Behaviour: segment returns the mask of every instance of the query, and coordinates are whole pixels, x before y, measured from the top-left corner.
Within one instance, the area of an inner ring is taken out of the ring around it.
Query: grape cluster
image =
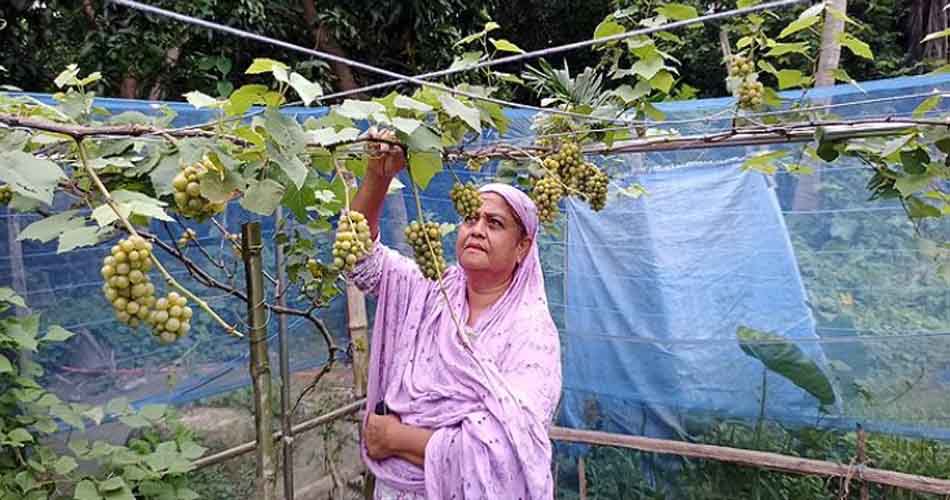
[[[111,248],[110,254],[104,258],[100,272],[105,282],[102,288],[103,293],[113,306],[117,319],[121,322],[135,328],[148,317],[150,309],[155,303],[155,288],[147,274],[153,265],[150,257],[152,248],[151,244],[138,235],[121,240]]]
[[[588,203],[593,210],[600,211],[605,207],[607,198],[608,191],[609,177],[601,170],[592,164],[588,163],[588,172],[583,178],[580,188],[586,198]]]
[[[743,79],[750,75],[754,72],[754,65],[751,59],[742,55],[738,54],[736,55],[731,55],[727,60],[727,71],[730,76]]]
[[[438,279],[447,268],[444,258],[443,243],[439,223],[414,221],[405,228],[405,235],[414,252],[415,261],[426,278],[433,280]]]
[[[12,190],[9,185],[5,184],[0,185],[0,205],[6,205],[10,203],[12,199],[13,194]]]
[[[542,184],[545,189],[543,193],[547,195],[543,200],[539,197],[543,191],[538,191],[536,186],[533,192],[536,204],[542,203],[545,209],[539,204],[539,214],[552,222],[557,216],[557,205],[561,198],[573,192],[580,194],[595,211],[602,210],[606,203],[609,176],[594,164],[585,160],[579,145],[575,142],[565,142],[560,146],[559,151],[544,158],[543,164],[548,173],[548,177],[553,177]],[[556,183],[562,188],[566,186],[570,193],[564,190],[556,191],[548,187]],[[554,194],[559,194],[555,199]],[[542,183],[543,179],[537,183]]]
[[[463,184],[460,182],[456,182],[450,191],[450,197],[454,205],[456,211],[464,221],[465,220],[476,217],[482,205],[482,201],[480,195],[476,186],[472,184]]]
[[[164,344],[171,343],[187,334],[190,329],[190,321],[194,311],[187,305],[187,299],[176,292],[171,291],[165,297],[157,299],[154,303],[153,310],[148,314],[147,319],[152,329],[152,333]]]
[[[763,94],[764,88],[763,84],[753,77],[749,77],[742,81],[739,85],[737,91],[737,95],[739,107],[743,109],[753,109],[762,105],[763,101]]]
[[[531,197],[537,207],[539,220],[544,224],[548,224],[552,223],[556,220],[559,213],[558,203],[562,199],[564,192],[560,180],[556,177],[552,175],[547,175],[534,183],[531,193]]]
[[[364,215],[356,211],[347,211],[341,215],[332,252],[334,259],[333,267],[338,270],[352,271],[356,263],[371,252],[373,244],[369,226]]]
[[[221,202],[215,203],[201,195],[201,178],[215,167],[207,158],[183,169],[173,180],[174,198],[179,211],[184,216],[198,220],[202,220],[221,212],[225,209],[225,204]]]

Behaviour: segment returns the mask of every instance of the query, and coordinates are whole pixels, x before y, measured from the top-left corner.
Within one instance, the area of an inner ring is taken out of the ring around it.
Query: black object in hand
[[[386,415],[392,413],[391,411],[385,403],[385,402],[381,400],[376,405],[374,411],[375,415]]]

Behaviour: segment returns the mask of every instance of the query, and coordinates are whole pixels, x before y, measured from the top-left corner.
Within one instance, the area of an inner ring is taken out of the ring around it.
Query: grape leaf
[[[73,457],[67,455],[63,455],[54,464],[54,469],[58,475],[65,475],[71,472],[76,469],[78,465],[76,461]]]
[[[21,231],[18,236],[17,241],[29,239],[37,240],[43,243],[46,243],[55,239],[65,232],[74,229],[85,226],[85,218],[74,218],[79,210],[68,210],[34,222]]]
[[[292,72],[290,75],[289,82],[290,86],[296,91],[303,101],[305,105],[309,106],[315,99],[323,94],[322,89],[318,83],[312,82],[296,72]]]
[[[75,334],[58,325],[54,325],[49,328],[46,335],[40,340],[47,342],[62,342],[67,340],[74,336]]]
[[[412,178],[421,189],[425,189],[435,174],[442,170],[443,166],[441,153],[437,152],[426,151],[424,152],[411,152],[409,156],[409,166],[412,170]]]
[[[789,153],[783,149],[779,151],[775,151],[763,153],[749,157],[744,161],[741,167],[742,170],[755,170],[770,175],[774,174],[777,169],[773,162],[785,156]]]
[[[4,302],[8,303],[13,304],[20,307],[25,308],[26,304],[22,297],[21,297],[12,289],[8,287],[0,287],[0,302]]]
[[[834,403],[836,399],[831,383],[821,370],[797,345],[778,335],[740,326],[737,330],[736,334],[741,350],[748,355],[760,361],[770,370],[784,377],[791,382],[813,396],[825,405]]]
[[[183,95],[186,99],[188,103],[198,109],[210,107],[212,108],[220,106],[222,103],[218,101],[218,100],[199,91],[195,90],[187,93]]]
[[[11,373],[15,370],[13,366],[6,356],[0,353],[0,374],[7,373]]]
[[[941,99],[941,95],[937,94],[930,97],[921,102],[914,110],[912,114],[913,118],[920,118],[924,116],[929,112],[936,108],[939,103]]]
[[[905,175],[899,178],[895,181],[894,186],[901,194],[905,198],[927,187],[932,182],[932,176],[928,174],[923,174],[921,175]]]
[[[836,37],[837,41],[842,45],[848,48],[853,54],[866,59],[873,60],[874,58],[873,54],[868,44],[858,39],[852,35],[846,32],[839,32]]]
[[[524,53],[524,50],[523,50],[515,44],[511,42],[506,39],[499,39],[489,38],[490,42],[492,43],[496,50],[508,52],[520,53]]]
[[[421,102],[406,96],[397,95],[394,100],[394,106],[398,108],[403,109],[425,112],[430,112],[433,108],[427,104]]]
[[[649,80],[655,76],[659,71],[665,67],[664,60],[658,53],[650,57],[641,58],[632,66],[631,71],[645,80]]]
[[[664,69],[657,73],[654,77],[650,79],[650,83],[653,88],[660,90],[668,95],[674,83],[674,79],[670,72]]]
[[[261,215],[268,216],[272,214],[279,205],[285,191],[285,188],[277,182],[271,179],[264,179],[264,180],[250,185],[240,202],[241,206],[250,211]]]
[[[287,71],[288,66],[284,63],[267,58],[255,58],[252,63],[245,72],[245,74],[252,74],[273,73],[275,69]]]
[[[249,84],[241,87],[232,93],[223,108],[228,115],[235,116],[240,115],[246,112],[255,104],[262,104],[264,101],[264,95],[270,90],[265,85],[257,84]]]
[[[800,70],[783,69],[779,71],[777,76],[779,85],[779,89],[783,90],[789,88],[803,85],[807,80]]]
[[[0,170],[0,181],[8,183],[13,191],[25,197],[34,199],[46,204],[52,203],[55,188],[60,180],[66,177],[61,168],[51,161],[38,158],[30,154],[19,151],[8,151],[0,155],[0,165],[4,165]]]
[[[376,102],[368,101],[361,101],[348,99],[334,110],[338,115],[355,120],[363,120],[369,118],[373,113],[385,111],[385,106]]]
[[[623,33],[627,30],[624,27],[615,21],[611,20],[603,20],[595,29],[593,37],[595,39],[604,38]]]
[[[75,488],[74,497],[75,500],[103,500],[98,491],[93,481],[86,479],[79,482]]]
[[[94,245],[98,243],[99,239],[99,228],[92,226],[83,226],[83,227],[70,230],[65,232],[60,236],[57,251],[58,254],[64,253],[80,247]]]
[[[480,115],[479,111],[475,108],[466,105],[454,97],[448,94],[440,94],[438,99],[442,105],[445,112],[450,116],[458,117],[464,122],[473,130],[480,133],[481,132]]]
[[[790,53],[807,54],[809,47],[809,43],[805,42],[798,42],[796,43],[778,43],[773,46],[765,56],[776,57]]]
[[[677,3],[668,3],[655,8],[656,12],[664,16],[669,19],[676,21],[691,19],[699,16],[696,10],[693,6]]]

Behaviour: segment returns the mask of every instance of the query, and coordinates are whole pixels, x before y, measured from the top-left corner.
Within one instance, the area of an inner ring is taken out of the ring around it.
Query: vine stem
[[[167,284],[181,293],[196,304],[214,320],[224,327],[226,332],[230,335],[243,338],[244,336],[236,327],[228,323],[215,312],[207,303],[178,282],[165,268],[156,256],[154,252],[150,252],[150,258],[164,278]],[[131,235],[141,237],[127,218],[121,212],[111,194],[89,163],[83,140],[76,140],[79,157],[84,169],[105,199],[107,203]]]
[[[437,276],[438,287],[446,303],[446,306],[457,329],[458,336],[462,342],[463,346],[471,352],[472,349],[468,340],[465,336],[465,332],[460,320],[453,307],[442,277],[442,273],[446,270],[442,268]],[[431,255],[434,256],[435,252],[434,246],[424,226],[425,219],[423,213],[418,187],[412,174],[411,167],[407,161],[406,167],[409,177],[409,181],[412,188],[413,195],[416,206],[418,219],[423,223],[422,232]]]

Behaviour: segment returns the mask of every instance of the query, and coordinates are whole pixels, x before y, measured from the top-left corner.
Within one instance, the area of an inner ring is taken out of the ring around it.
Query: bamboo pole
[[[560,427],[551,427],[549,437],[554,440],[627,448],[650,452],[721,461],[758,468],[790,473],[830,477],[845,477],[855,472],[851,466],[824,461],[799,458],[773,453],[644,437],[623,435],[602,432],[571,429]],[[920,492],[942,495],[950,495],[950,480],[922,476],[873,468],[862,468],[861,477],[867,481]]]
[[[588,500],[587,491],[587,487],[586,468],[585,459],[582,455],[578,459],[578,468],[579,500]]]
[[[293,437],[291,407],[291,378],[289,364],[289,346],[287,318],[286,314],[278,313],[279,343],[279,365],[281,381],[281,400],[282,458],[283,486],[285,500],[294,500],[295,492],[294,480]],[[275,241],[275,263],[277,278],[276,294],[278,306],[286,307],[286,300],[285,291],[287,287],[283,249],[280,243]],[[284,221],[282,206],[277,207],[275,222],[275,228],[279,228]]]
[[[292,427],[293,434],[298,435],[356,412],[365,405],[365,399],[361,399],[325,414],[315,417]],[[226,461],[251,452],[257,449],[257,441],[250,441],[194,461],[191,466],[196,470],[219,464]],[[283,438],[282,432],[274,432],[271,439],[276,442]]]
[[[262,243],[260,222],[242,224],[242,254],[245,266],[247,293],[250,353],[250,371],[253,388],[256,437],[259,444],[256,448],[256,462],[255,498],[259,500],[275,500],[277,474],[273,440],[266,438],[272,435],[272,408],[271,381],[267,341],[267,325],[262,257]]]

